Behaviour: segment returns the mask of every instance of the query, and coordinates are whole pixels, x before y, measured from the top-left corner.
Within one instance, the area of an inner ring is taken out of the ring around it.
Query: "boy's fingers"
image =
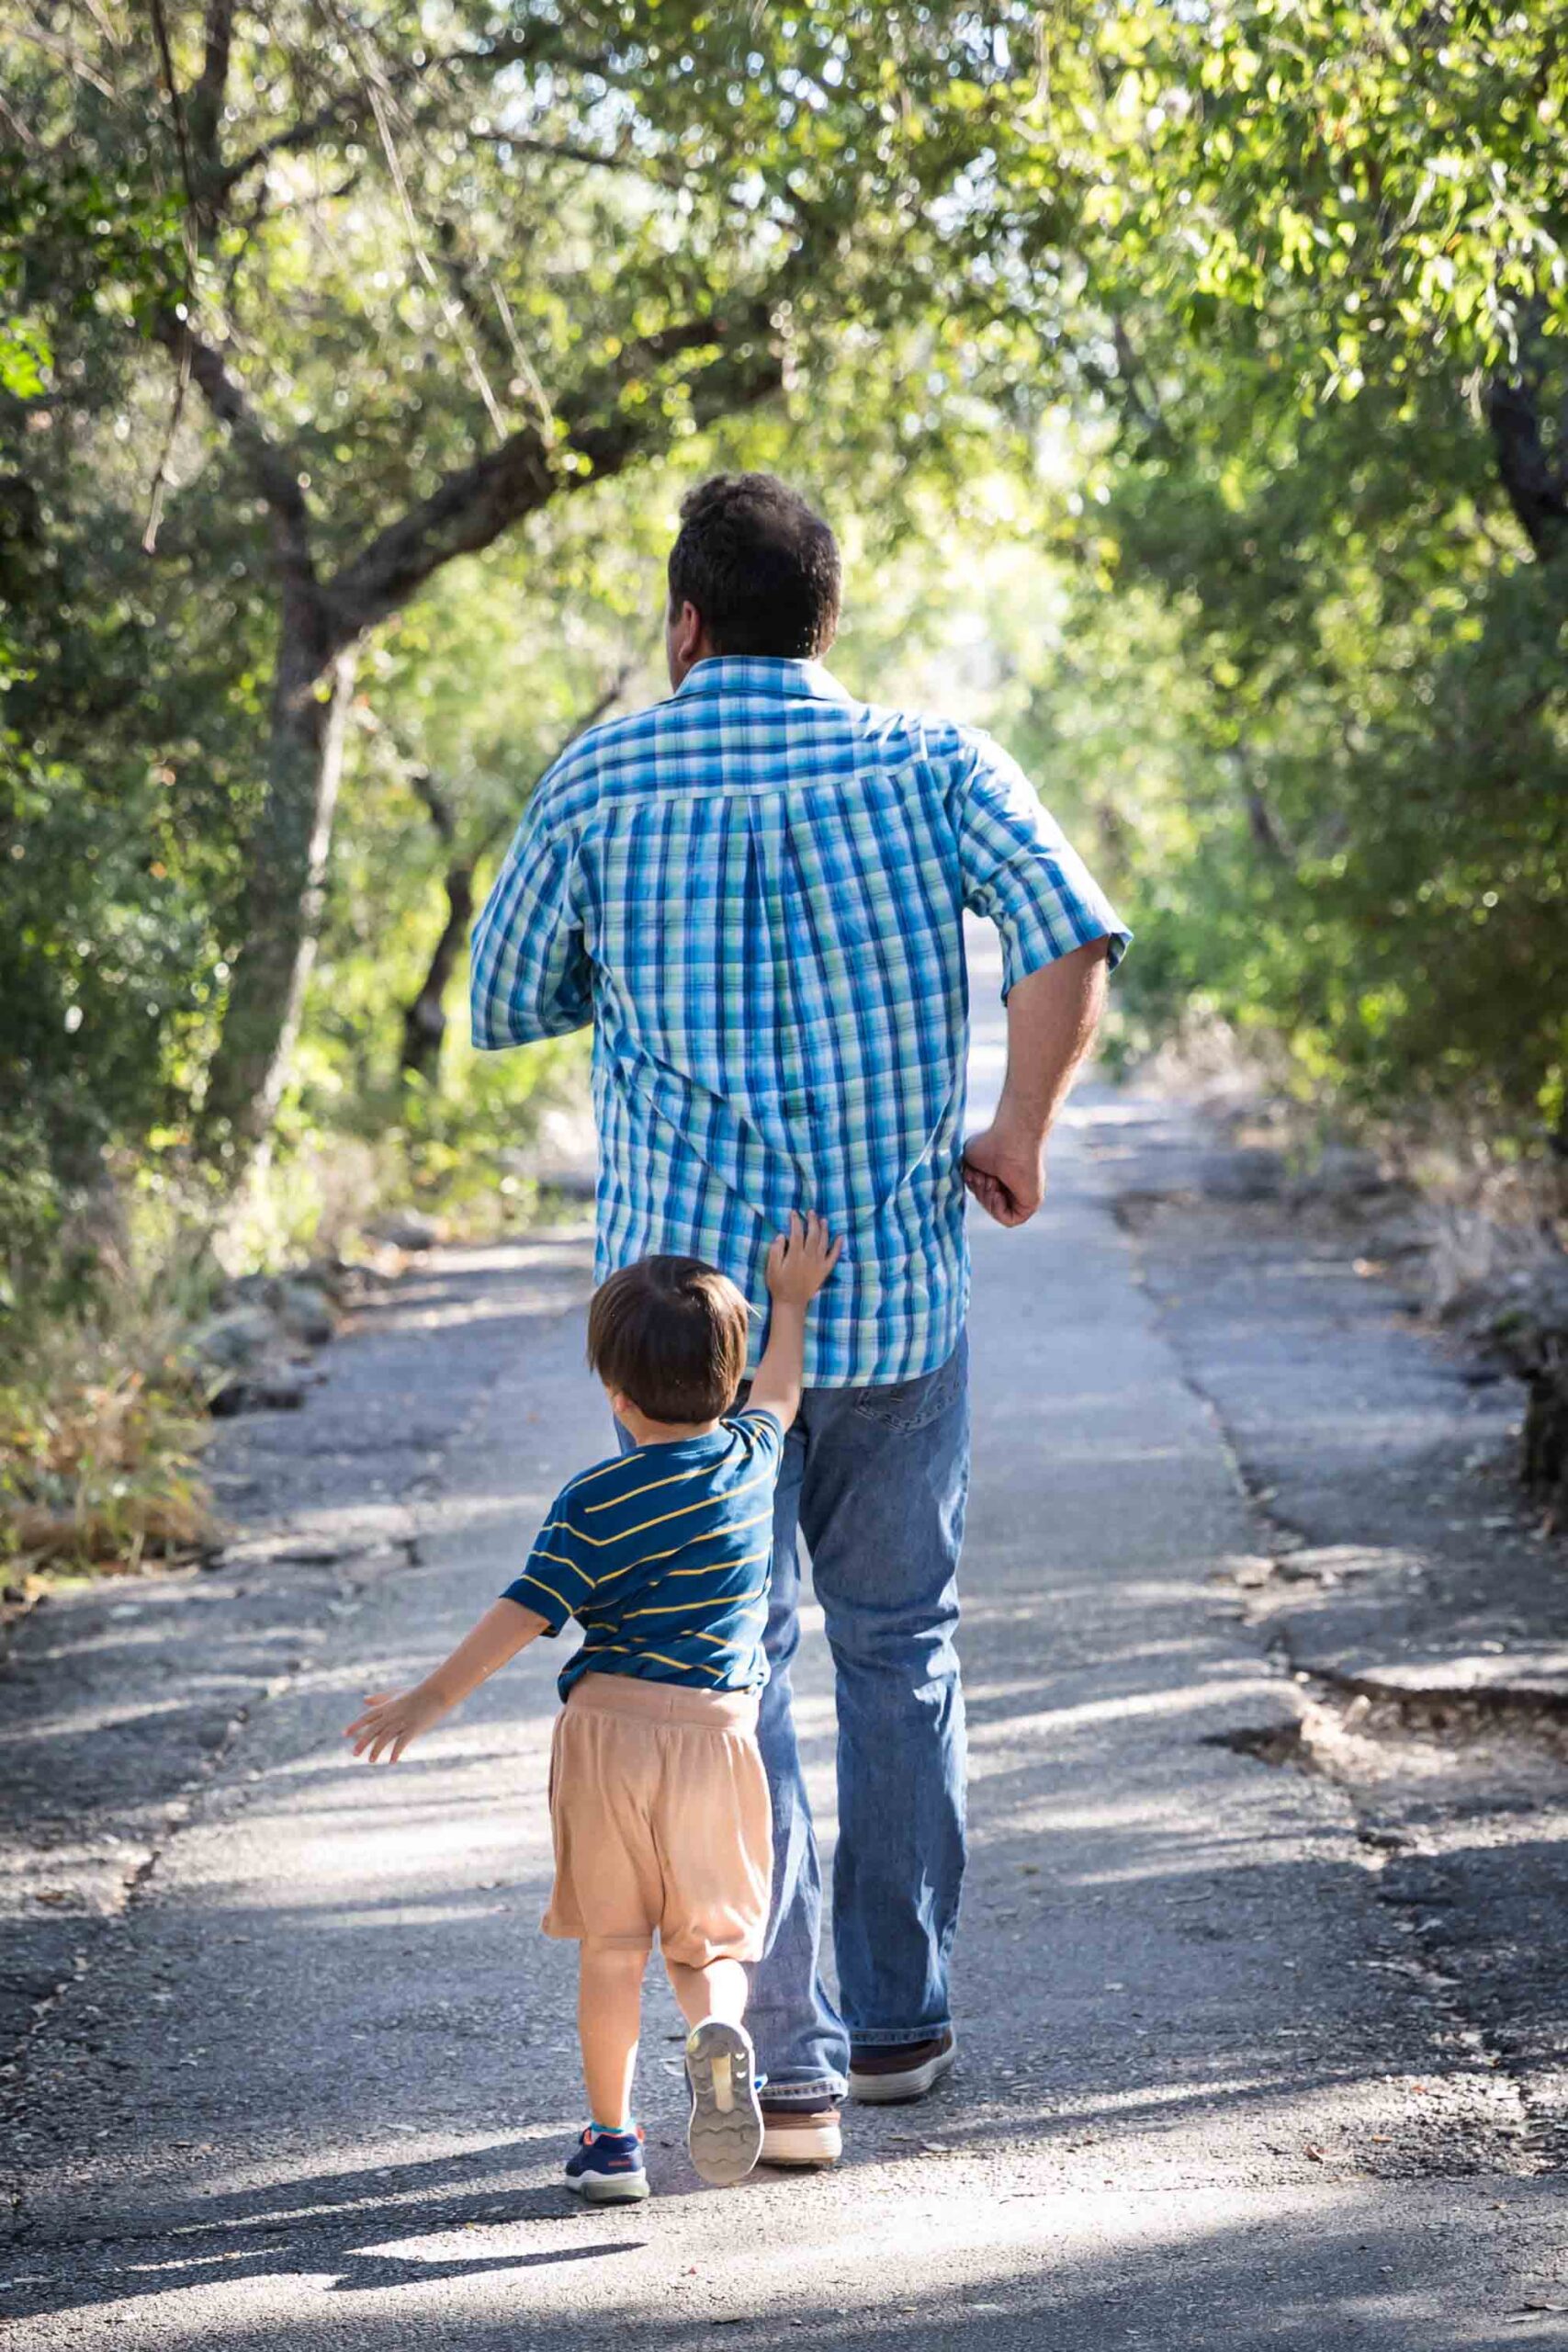
[[[387,1704],[391,1694],[379,1694],[366,1700],[362,1713],[346,1727],[344,1737],[353,1738],[373,1725],[378,1710]]]

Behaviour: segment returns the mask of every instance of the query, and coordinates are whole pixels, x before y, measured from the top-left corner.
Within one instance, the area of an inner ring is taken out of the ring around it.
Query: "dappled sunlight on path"
[[[1424,2352],[1550,2340],[1546,2185],[1522,2177],[1511,2088],[1433,1997],[1342,1796],[1323,1779],[1265,1770],[1236,1744],[1292,1720],[1285,1690],[1214,1582],[1257,1539],[1213,1421],[1177,1373],[1084,1150],[1066,1129],[1043,1216],[1024,1234],[976,1233],[975,1482],[962,1638],[971,1711],[973,1851],[958,1972],[960,2069],[920,2108],[850,2110],[839,2172],[705,2192],[684,2163],[676,2014],[662,1990],[650,2002],[640,2078],[656,2200],[631,2214],[586,2216],[566,2203],[558,2167],[578,2118],[569,1951],[536,1932],[549,1872],[544,1785],[558,1657],[541,1643],[394,1771],[354,1766],[337,1736],[362,1691],[418,1674],[513,1572],[547,1495],[608,1443],[604,1409],[581,1364],[582,1246],[432,1264],[359,1348],[419,1349],[399,1375],[415,1398],[468,1350],[470,1405],[411,1514],[404,1553],[358,1587],[328,1635],[256,1716],[135,1905],[96,1989],[96,2032],[62,2018],[39,2075],[79,2103],[111,2056],[102,2136],[59,2146],[42,2128],[9,2290],[36,2346],[204,2346],[204,2352],[402,2352],[413,2329],[464,2347],[569,2345],[616,2330],[652,2348],[864,2337],[897,2352],[1024,2346],[1366,2346]],[[824,1838],[833,1832],[831,1677],[818,1611],[809,1611],[798,1683],[803,1747]]]

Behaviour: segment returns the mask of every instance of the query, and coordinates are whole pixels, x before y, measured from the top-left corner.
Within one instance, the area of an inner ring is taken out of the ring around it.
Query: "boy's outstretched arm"
[[[370,1762],[399,1760],[410,1742],[428,1729],[529,1643],[550,1629],[542,1616],[512,1600],[498,1600],[446,1659],[419,1684],[399,1692],[367,1696],[363,1712],[344,1733],[357,1757],[365,1754]]]
[[[772,1304],[767,1344],[751,1386],[747,1410],[763,1408],[774,1414],[787,1432],[798,1410],[803,1383],[806,1316],[810,1302],[826,1283],[840,1255],[842,1240],[831,1238],[825,1222],[814,1214],[803,1219],[792,1213],[788,1233],[776,1238],[770,1250],[765,1271]]]

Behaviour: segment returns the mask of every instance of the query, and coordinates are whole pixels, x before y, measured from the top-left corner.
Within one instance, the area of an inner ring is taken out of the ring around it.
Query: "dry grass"
[[[1471,1295],[1519,1276],[1527,1279],[1560,1262],[1568,1239],[1568,1169],[1554,1159],[1507,1160],[1457,1125],[1446,1128],[1429,1125],[1419,1136],[1397,1136],[1387,1148],[1391,1166],[1418,1195],[1431,1239],[1426,1271],[1432,1306],[1443,1312]]]
[[[1234,1142],[1265,1145],[1280,1151],[1309,1183],[1327,1144],[1348,1141],[1373,1155],[1387,1178],[1404,1190],[1421,1235],[1419,1283],[1428,1309],[1440,1315],[1485,1292],[1517,1282],[1522,1288],[1561,1263],[1568,1245],[1568,1163],[1542,1153],[1526,1157],[1500,1147],[1480,1124],[1423,1105],[1378,1118],[1345,1112],[1330,1099],[1306,1100],[1288,1086],[1286,1058],[1266,1034],[1244,1037],[1224,1021],[1207,1015],[1192,1019],[1134,1070],[1134,1084],[1156,1096],[1186,1098],[1221,1123]]]
[[[199,1386],[175,1359],[179,1319],[121,1299],[91,1321],[60,1322],[18,1351],[0,1388],[0,1559],[11,1595],[27,1597],[38,1577],[52,1572],[135,1572],[152,1562],[188,1555],[217,1537],[210,1496],[197,1471],[197,1458],[210,1430]]]

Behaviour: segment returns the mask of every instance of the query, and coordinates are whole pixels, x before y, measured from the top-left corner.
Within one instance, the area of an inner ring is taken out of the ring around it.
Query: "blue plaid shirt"
[[[649,1253],[689,1253],[717,1266],[765,1313],[764,1253],[792,1209],[817,1209],[845,1239],[845,1254],[808,1319],[807,1381],[826,1387],[901,1382],[939,1366],[957,1345],[967,1302],[968,1270],[961,1166],[967,1026],[963,910],[992,918],[1002,938],[1005,994],[1017,979],[1085,943],[1109,936],[1115,961],[1129,935],[1010,758],[976,730],[856,702],[816,662],[732,657],[700,662],[671,700],[587,731],[556,763],[535,795],[473,933],[472,1016],[475,1045],[499,1048],[594,1024],[593,1094],[600,1140],[597,1278]]]

